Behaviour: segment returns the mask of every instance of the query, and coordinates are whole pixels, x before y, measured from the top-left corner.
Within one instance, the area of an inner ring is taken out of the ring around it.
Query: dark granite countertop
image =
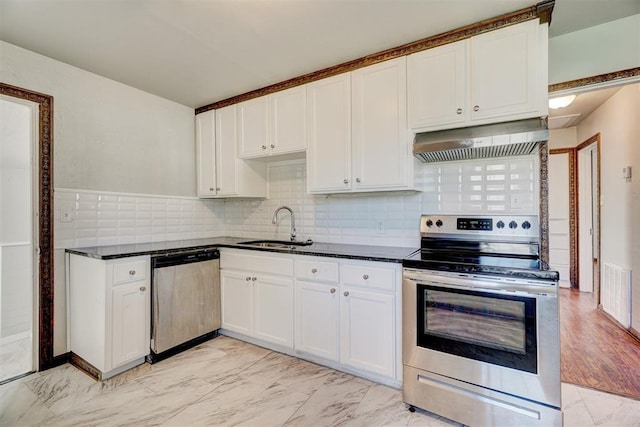
[[[216,248],[231,248],[291,254],[330,257],[400,263],[405,258],[417,250],[418,248],[328,243],[318,242],[311,245],[281,248],[263,247],[257,247],[238,244],[253,239],[225,236],[210,238],[116,245],[66,249],[67,253],[85,256],[98,259],[107,260],[134,256],[147,255],[155,256],[188,251]]]

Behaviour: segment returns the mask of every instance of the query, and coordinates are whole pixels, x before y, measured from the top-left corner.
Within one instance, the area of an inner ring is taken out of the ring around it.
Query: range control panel
[[[435,214],[433,215],[422,215],[420,222],[420,232],[423,237],[441,234],[486,236],[503,236],[524,237],[534,239],[538,239],[540,234],[539,221],[537,216],[500,215],[490,216],[464,216]]]

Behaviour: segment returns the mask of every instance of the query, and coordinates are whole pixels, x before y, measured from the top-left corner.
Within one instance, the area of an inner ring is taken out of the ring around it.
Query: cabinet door
[[[467,51],[468,41],[464,40],[416,53],[408,56],[408,91],[409,127],[414,130],[430,130],[464,123],[469,116],[467,94]]]
[[[290,278],[270,276],[256,273],[257,280],[254,286],[255,297],[254,326],[254,336],[269,342],[292,348],[293,346],[293,280]]]
[[[221,271],[222,324],[222,328],[226,329],[247,335],[251,335],[252,331],[253,315],[253,288],[254,286],[249,273],[237,272]]]
[[[216,167],[217,195],[221,196],[234,195],[238,194],[238,170],[239,166],[237,156],[237,152],[236,105],[225,107],[216,111],[215,141],[216,145]]]
[[[296,281],[295,294],[295,350],[300,351],[334,361],[338,361],[338,338],[339,300],[338,286],[301,281]]]
[[[299,86],[270,95],[270,103],[272,130],[272,136],[270,146],[271,150],[271,154],[283,154],[302,151],[306,150],[306,131],[306,86]]]
[[[150,348],[150,327],[149,323],[150,291],[146,280],[140,280],[117,286],[112,289],[112,304],[111,321],[112,329],[111,334],[112,366],[107,368],[108,371],[121,365],[147,355]]]
[[[507,119],[511,116],[517,116],[527,112],[536,112],[539,104],[537,98],[539,66],[537,59],[538,21],[533,20],[476,36],[471,39],[471,120],[481,122],[496,118]]]
[[[197,115],[195,119],[196,129],[197,167],[197,195],[200,197],[210,197],[216,195],[215,157],[215,126],[214,109]]]
[[[395,374],[394,295],[377,293],[346,287],[342,287],[340,307],[341,313],[341,363],[350,366],[393,378]]]
[[[241,159],[260,157],[269,155],[269,137],[268,114],[268,97],[264,96],[237,104],[238,124],[238,140],[239,150],[238,155]]]
[[[406,129],[406,58],[402,57],[357,70],[352,73],[353,90],[352,94],[353,122],[352,134],[353,142],[353,190],[368,190],[399,188],[408,188],[412,161],[409,151],[410,146]]]
[[[351,82],[349,72],[309,84],[307,90],[308,135],[307,172],[308,192],[313,193],[320,193],[350,191],[351,187]]]

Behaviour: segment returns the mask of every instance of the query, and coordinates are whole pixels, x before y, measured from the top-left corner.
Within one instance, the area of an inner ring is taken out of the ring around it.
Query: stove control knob
[[[521,226],[523,229],[527,230],[531,228],[531,223],[528,221],[524,221]]]
[[[426,222],[426,226],[430,228],[431,226],[432,228],[433,223],[434,222],[430,219],[429,218]]]
[[[518,225],[515,221],[511,221],[509,224],[509,228],[512,229],[516,229]]]
[[[505,227],[505,223],[501,220],[499,221],[498,221],[496,225],[497,227],[497,228],[501,229]]]
[[[437,220],[436,222],[436,226],[438,227],[442,227],[443,223],[441,220]]]

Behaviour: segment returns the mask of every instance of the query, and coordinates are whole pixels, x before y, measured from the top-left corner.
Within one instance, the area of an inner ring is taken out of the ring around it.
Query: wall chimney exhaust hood
[[[535,118],[523,120],[447,130],[428,132],[416,134],[413,149],[414,155],[423,162],[436,162],[510,156],[527,155],[532,153],[540,142],[547,141],[549,135],[546,118]]]

